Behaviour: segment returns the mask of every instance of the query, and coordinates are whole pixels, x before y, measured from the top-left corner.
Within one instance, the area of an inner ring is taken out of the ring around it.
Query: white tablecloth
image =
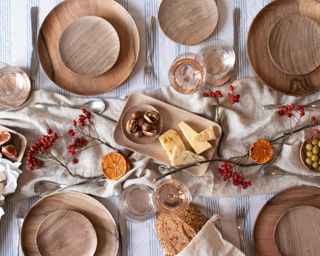
[[[201,46],[209,44],[218,38],[222,39],[232,44],[233,40],[232,15],[234,7],[240,7],[241,13],[239,64],[240,68],[238,78],[253,76],[246,55],[245,46],[247,32],[252,19],[263,6],[270,2],[270,0],[257,0],[253,1],[243,0],[216,0],[219,11],[219,24],[213,36],[199,46],[190,47],[176,44],[166,38],[158,26],[156,27],[155,70],[158,79],[144,84],[143,73],[143,68],[145,56],[145,26],[148,15],[156,16],[161,0],[118,0],[129,12],[136,22],[140,33],[141,43],[141,51],[138,62],[132,75],[123,85],[112,92],[101,96],[108,97],[119,97],[135,90],[150,89],[156,88],[160,85],[168,85],[168,80],[167,76],[168,68],[176,55],[185,52],[197,52]],[[32,48],[31,43],[31,33],[30,10],[31,6],[40,6],[40,24],[46,15],[61,0],[0,0],[0,61],[18,66],[29,72]],[[247,247],[244,251],[249,255],[254,255],[251,232],[257,214],[263,204],[273,195],[269,194],[260,196],[249,196],[234,198],[211,198],[197,197],[193,200],[202,206],[204,212],[211,216],[213,212],[221,214],[222,218],[216,225],[226,239],[238,246],[239,242],[235,221],[237,209],[242,205],[248,205],[250,209],[246,229]],[[154,226],[155,220],[153,219],[143,223],[135,223],[119,218],[118,205],[118,198],[103,199],[99,199],[110,211],[122,228],[123,248],[123,255],[149,255],[156,256],[165,255],[156,237]],[[28,201],[9,201],[5,207],[6,214],[0,221],[0,255],[7,256],[17,255],[17,227],[15,217],[18,211],[22,209],[26,211],[39,198],[33,198]],[[41,69],[37,82],[37,88],[53,90],[65,95],[70,95],[53,84]]]

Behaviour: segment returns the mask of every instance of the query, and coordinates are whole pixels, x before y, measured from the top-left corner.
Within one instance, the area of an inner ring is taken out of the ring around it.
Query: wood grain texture
[[[320,25],[315,22],[311,19],[305,16],[297,15],[292,15],[282,19],[278,22],[275,25],[271,30],[268,42],[268,47],[271,59],[278,68],[285,73],[293,75],[302,75],[310,73],[320,65]]]
[[[63,32],[59,41],[59,52],[62,60],[66,67],[78,74],[88,76],[99,76],[106,72],[116,63],[120,50],[120,43],[118,35],[116,31],[109,22],[99,17],[91,16],[86,16],[78,19],[69,25]]]
[[[308,206],[301,206],[290,209],[282,216],[277,225],[275,231],[275,236],[274,238],[278,248],[280,254],[284,256],[302,256],[300,255],[319,256],[320,219],[320,209],[314,207]]]
[[[110,91],[123,83],[132,72],[138,58],[140,44],[139,33],[133,19],[123,7],[115,1],[111,0],[70,0],[62,2],[58,5],[48,14],[41,27],[38,42],[38,51],[41,64],[50,79],[60,87],[71,92],[82,95],[98,95]],[[120,53],[117,61],[113,67],[107,72],[100,76],[94,77],[88,77],[79,75],[66,68],[61,59],[58,49],[59,39],[61,34],[67,26],[79,18],[84,16],[98,16],[110,22],[117,32],[120,40]]]
[[[94,228],[89,220],[81,214],[77,212],[68,210],[63,210],[59,211],[55,211],[43,220],[37,232],[37,245],[41,255],[52,256],[90,256],[94,255],[97,245],[97,237]]]
[[[268,47],[268,41],[271,30],[277,22],[288,16],[295,15],[300,15],[308,17],[319,24],[320,22],[320,3],[313,0],[275,0],[261,10],[254,19],[249,30],[247,41],[247,51],[249,59],[253,69],[259,78],[266,84],[272,88],[286,94],[298,96],[303,96],[312,94],[320,90],[320,67],[317,68],[312,72],[306,75],[289,75],[283,72],[276,67],[269,56]]]
[[[117,227],[110,213],[103,205],[93,198],[87,195],[76,192],[69,192],[61,192],[55,193],[41,199],[31,208],[24,221],[21,234],[21,245],[26,256],[39,256],[40,253],[37,247],[37,231],[41,223],[47,216],[56,211],[61,210],[70,210],[75,211],[85,216],[90,221],[94,228],[97,235],[98,243],[95,255],[98,256],[116,256],[118,251],[119,243],[119,237]]]
[[[275,244],[274,234],[276,226],[279,221],[284,214],[289,210],[295,207],[306,206],[311,206],[320,209],[320,189],[315,187],[305,186],[297,186],[285,190],[279,193],[269,200],[264,206],[258,215],[254,226],[253,237],[254,244],[257,255],[262,256],[268,256],[279,255],[276,243]],[[318,252],[320,248],[320,244],[318,242]]]
[[[189,45],[195,45],[208,38],[212,34],[216,27],[218,20],[218,10],[214,0],[204,0],[200,1],[190,0],[163,0],[160,6],[158,16],[160,26],[165,34],[172,40],[178,43]]]
[[[157,109],[163,120],[163,127],[162,131],[165,132],[170,129],[176,130],[179,134],[187,150],[193,151],[193,150],[183,135],[178,125],[180,122],[184,121],[195,130],[199,132],[213,125],[217,139],[212,143],[213,147],[202,154],[206,159],[212,159],[216,147],[219,143],[222,131],[220,126],[216,123],[212,121],[197,115],[148,96],[138,93],[134,93],[129,96],[119,120],[121,119],[126,110],[133,106],[141,104],[147,104],[151,105]],[[122,131],[121,126],[121,121],[119,121],[114,132],[114,139],[117,144],[136,152],[143,154],[169,166],[171,164],[169,159],[161,145],[158,139],[152,143],[144,145],[135,143],[128,140]],[[186,169],[187,172],[193,175],[199,176],[203,175],[207,171],[209,164],[203,164],[199,166]]]

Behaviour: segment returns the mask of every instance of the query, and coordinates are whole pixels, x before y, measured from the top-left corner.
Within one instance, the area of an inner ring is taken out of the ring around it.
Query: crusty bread
[[[209,219],[193,204],[190,204],[187,210],[177,215],[177,216],[185,222],[194,229],[197,234]]]

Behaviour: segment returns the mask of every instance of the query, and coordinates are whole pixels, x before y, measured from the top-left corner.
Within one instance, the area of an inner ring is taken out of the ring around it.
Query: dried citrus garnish
[[[266,163],[272,159],[273,155],[273,148],[272,144],[268,141],[263,139],[258,139],[251,145],[249,153],[250,157],[254,162],[259,163],[261,164]]]
[[[102,169],[104,174],[108,179],[112,180],[116,180],[120,178],[124,175],[125,175],[129,168],[129,165],[126,158],[121,154],[117,152],[111,152],[109,153],[103,157],[102,162]]]

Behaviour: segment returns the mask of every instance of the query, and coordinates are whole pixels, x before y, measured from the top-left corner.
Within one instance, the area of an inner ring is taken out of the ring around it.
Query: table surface
[[[248,1],[244,0],[216,0],[219,11],[219,22],[216,31],[208,40],[197,46],[182,46],[171,41],[163,34],[157,22],[156,28],[154,62],[157,79],[152,81],[144,80],[143,69],[145,61],[145,40],[146,36],[145,25],[149,15],[157,16],[157,10],[162,0],[118,0],[128,11],[134,19],[138,27],[141,40],[141,50],[138,62],[131,76],[120,87],[109,93],[100,96],[103,97],[119,97],[133,91],[146,89],[150,90],[156,88],[160,85],[164,86],[168,85],[168,68],[176,56],[184,52],[198,52],[201,46],[208,45],[218,39],[222,39],[232,44],[233,40],[233,7],[239,7],[241,12],[240,29],[240,50],[238,55],[239,61],[239,67],[238,78],[253,76],[246,54],[246,37],[251,21],[260,9],[271,1],[265,0]],[[0,61],[23,68],[27,73],[30,71],[31,53],[32,52],[30,10],[31,6],[39,6],[40,16],[40,24],[51,9],[61,1],[57,0],[0,0]],[[255,255],[252,240],[252,230],[256,216],[263,205],[273,194],[226,198],[214,198],[196,197],[192,199],[201,206],[203,211],[209,216],[216,212],[223,217],[216,223],[224,238],[239,247],[239,240],[235,221],[237,209],[244,205],[249,207],[246,225],[246,245],[244,249],[247,255]],[[148,255],[159,256],[164,254],[155,232],[155,218],[143,223],[136,223],[125,220],[118,212],[118,197],[112,198],[96,198],[109,209],[117,222],[123,227],[122,234],[123,255]],[[5,207],[6,214],[0,221],[0,255],[7,256],[17,255],[18,246],[16,216],[18,211],[22,209],[26,212],[38,198],[32,198],[24,201],[6,202]],[[36,89],[49,89],[65,95],[71,95],[52,83],[41,68],[36,84]]]

